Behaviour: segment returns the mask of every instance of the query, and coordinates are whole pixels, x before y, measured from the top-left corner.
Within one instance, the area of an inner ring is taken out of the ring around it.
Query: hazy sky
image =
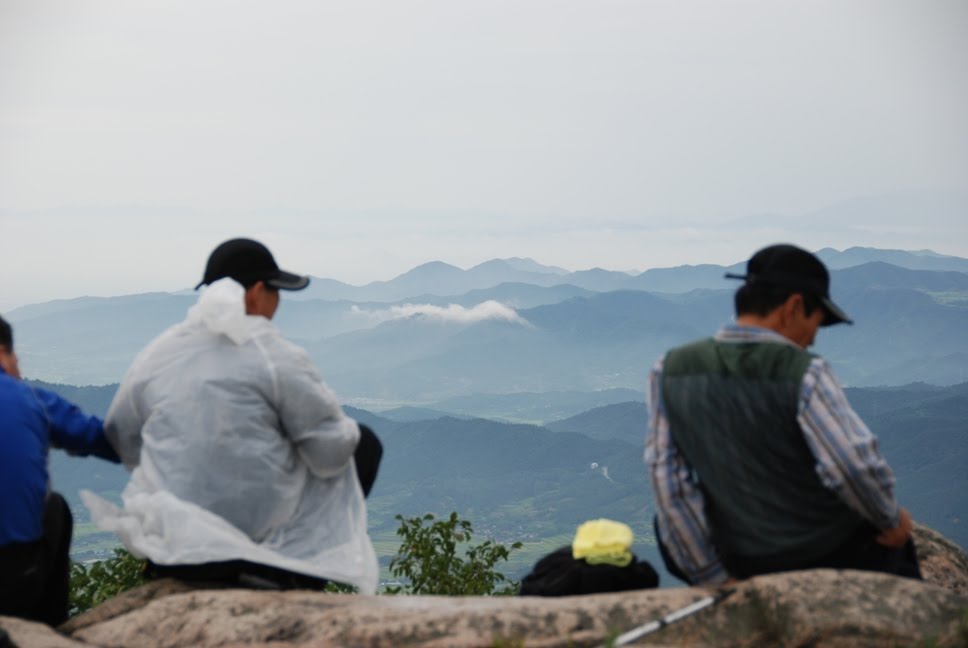
[[[704,262],[732,263],[769,241],[790,240],[811,247],[865,245],[968,254],[968,3],[963,0],[657,1],[404,0],[328,2],[321,0],[0,0],[0,239],[1,309],[57,297],[180,289],[198,282],[207,252],[222,239],[241,234],[265,239],[285,268],[358,283],[389,277],[436,258],[465,267],[494,257],[523,256],[572,269],[600,266],[619,270]]]

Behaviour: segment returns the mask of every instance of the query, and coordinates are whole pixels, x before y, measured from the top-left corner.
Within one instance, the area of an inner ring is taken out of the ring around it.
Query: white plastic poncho
[[[167,330],[138,355],[123,381],[105,420],[106,435],[132,474],[122,496],[123,510],[87,490],[81,496],[99,527],[117,533],[130,551],[162,565],[193,564],[240,559],[355,585],[364,593],[373,593],[378,583],[378,561],[367,533],[366,506],[352,457],[361,433],[355,421],[345,416],[304,350],[285,340],[266,317],[245,315],[243,289],[229,278],[209,285],[183,322]]]

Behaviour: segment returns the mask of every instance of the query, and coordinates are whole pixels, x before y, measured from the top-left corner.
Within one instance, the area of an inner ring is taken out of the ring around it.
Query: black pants
[[[0,547],[0,615],[14,616],[57,626],[68,619],[69,555],[73,524],[72,513],[62,496],[51,492],[46,499],[43,520],[44,535],[40,540],[29,543],[15,543]]]
[[[922,578],[914,544],[911,539],[901,548],[887,547],[876,542],[877,528],[865,523],[860,526],[849,539],[831,553],[816,559],[801,560],[794,556],[766,557],[722,556],[722,562],[731,576],[742,579],[762,574],[820,568],[849,569],[881,572],[916,579]],[[671,557],[659,534],[657,520],[654,519],[654,530],[661,556],[669,573],[688,584],[693,584]]]
[[[300,589],[321,590],[327,585],[326,580],[242,560],[233,560],[200,564],[165,566],[148,562],[147,575],[153,578],[169,577],[184,580],[226,584],[255,589]],[[354,462],[364,496],[368,496],[375,482],[383,452],[382,444],[369,426],[359,424],[361,437],[354,454]]]
[[[361,435],[359,443],[354,453],[354,461],[364,496],[368,496],[375,482],[383,452],[382,444],[373,431],[367,425],[359,424]]]

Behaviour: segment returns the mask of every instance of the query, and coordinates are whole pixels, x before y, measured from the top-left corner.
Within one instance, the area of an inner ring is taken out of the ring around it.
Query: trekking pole
[[[697,613],[702,610],[716,605],[733,593],[735,589],[724,589],[715,595],[705,597],[687,606],[672,612],[660,619],[648,622],[618,636],[611,645],[616,647],[630,644],[642,637],[655,632],[673,623]]]

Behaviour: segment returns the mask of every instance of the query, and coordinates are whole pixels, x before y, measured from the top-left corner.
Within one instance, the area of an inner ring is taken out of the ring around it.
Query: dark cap
[[[8,352],[13,352],[13,330],[9,323],[0,316],[0,346],[4,346]]]
[[[214,249],[208,260],[203,279],[194,289],[210,284],[223,278],[230,277],[247,289],[259,281],[264,281],[268,287],[287,290],[300,290],[308,286],[310,278],[281,270],[278,266],[269,250],[263,244],[250,239],[238,238],[224,242]]]
[[[767,247],[755,253],[748,263],[746,275],[726,274],[727,278],[744,280],[751,285],[769,285],[810,294],[819,299],[825,312],[821,327],[841,323],[853,324],[852,320],[830,299],[829,292],[830,277],[826,267],[816,256],[805,250],[789,244],[780,244]]]

